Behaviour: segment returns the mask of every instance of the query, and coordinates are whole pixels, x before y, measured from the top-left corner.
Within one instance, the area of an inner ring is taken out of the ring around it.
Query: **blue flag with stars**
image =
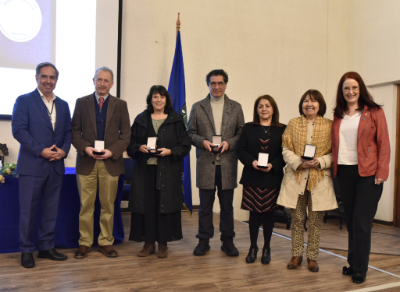
[[[173,64],[171,72],[169,84],[168,91],[172,99],[173,107],[177,112],[182,114],[185,125],[187,127],[187,120],[186,97],[185,86],[184,67],[180,35],[180,31],[178,31],[176,42],[176,46]],[[190,154],[184,158],[183,183],[184,203],[187,210],[192,214],[192,192],[191,183],[190,160]]]

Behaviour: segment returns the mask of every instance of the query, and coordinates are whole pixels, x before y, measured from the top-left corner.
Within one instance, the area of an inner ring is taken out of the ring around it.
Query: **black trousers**
[[[371,240],[372,222],[376,213],[378,204],[383,190],[383,184],[375,185],[375,176],[361,177],[358,171],[358,165],[339,165],[337,176],[341,198],[343,205],[348,233],[348,263],[355,271],[365,275],[368,269],[369,257],[371,246]]]
[[[221,237],[234,237],[235,235],[234,229],[233,208],[233,199],[234,189],[222,190],[222,181],[221,166],[217,165],[216,168],[216,172],[214,189],[199,189],[200,198],[199,221],[199,229],[196,238],[211,238],[214,236],[213,215],[213,206],[215,199],[215,195],[216,187],[218,190],[218,195],[220,206],[220,227]]]

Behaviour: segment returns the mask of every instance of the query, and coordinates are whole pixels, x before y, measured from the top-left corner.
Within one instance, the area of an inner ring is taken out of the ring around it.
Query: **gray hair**
[[[98,74],[98,72],[102,71],[106,71],[110,73],[112,78],[111,82],[112,80],[113,82],[113,78],[114,76],[113,71],[109,68],[105,66],[103,66],[97,69],[96,70],[94,75],[94,79],[96,79]]]
[[[49,62],[43,62],[39,64],[38,64],[36,68],[36,76],[39,76],[40,74],[40,70],[44,67],[50,66],[51,67],[55,70],[56,74],[56,77],[58,80],[59,72],[55,66],[55,65]]]

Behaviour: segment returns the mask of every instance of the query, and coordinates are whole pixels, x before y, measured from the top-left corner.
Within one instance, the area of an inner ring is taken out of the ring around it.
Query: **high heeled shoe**
[[[270,263],[271,259],[271,252],[270,248],[263,248],[262,252],[261,263],[265,265]]]
[[[257,257],[257,254],[259,249],[258,248],[254,248],[250,247],[249,252],[246,258],[246,263],[254,263]]]

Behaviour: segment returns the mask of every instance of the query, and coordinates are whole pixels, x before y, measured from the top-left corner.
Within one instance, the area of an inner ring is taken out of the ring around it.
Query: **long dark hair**
[[[152,96],[157,93],[161,95],[166,97],[166,105],[164,109],[164,113],[168,114],[170,110],[172,107],[172,101],[170,95],[165,87],[161,85],[153,85],[150,89],[149,93],[146,99],[147,106],[147,110],[151,112],[152,114],[154,111],[154,109],[152,105]]]
[[[258,106],[261,100],[264,99],[269,101],[271,106],[272,106],[274,112],[272,116],[271,126],[280,127],[282,127],[282,125],[279,121],[279,112],[278,107],[274,99],[269,95],[264,95],[257,98],[254,104],[253,118],[253,122],[251,123],[258,125],[260,124],[260,119],[258,114],[257,111]]]
[[[366,104],[369,110],[374,109],[378,109],[382,107],[376,103],[375,103],[371,95],[368,91],[364,82],[360,75],[356,72],[351,71],[344,74],[341,78],[338,85],[336,100],[336,104],[334,110],[334,115],[339,118],[343,118],[344,113],[348,110],[348,106],[343,94],[343,86],[344,82],[348,79],[353,79],[359,83],[360,96],[358,100],[359,110],[363,109]]]

